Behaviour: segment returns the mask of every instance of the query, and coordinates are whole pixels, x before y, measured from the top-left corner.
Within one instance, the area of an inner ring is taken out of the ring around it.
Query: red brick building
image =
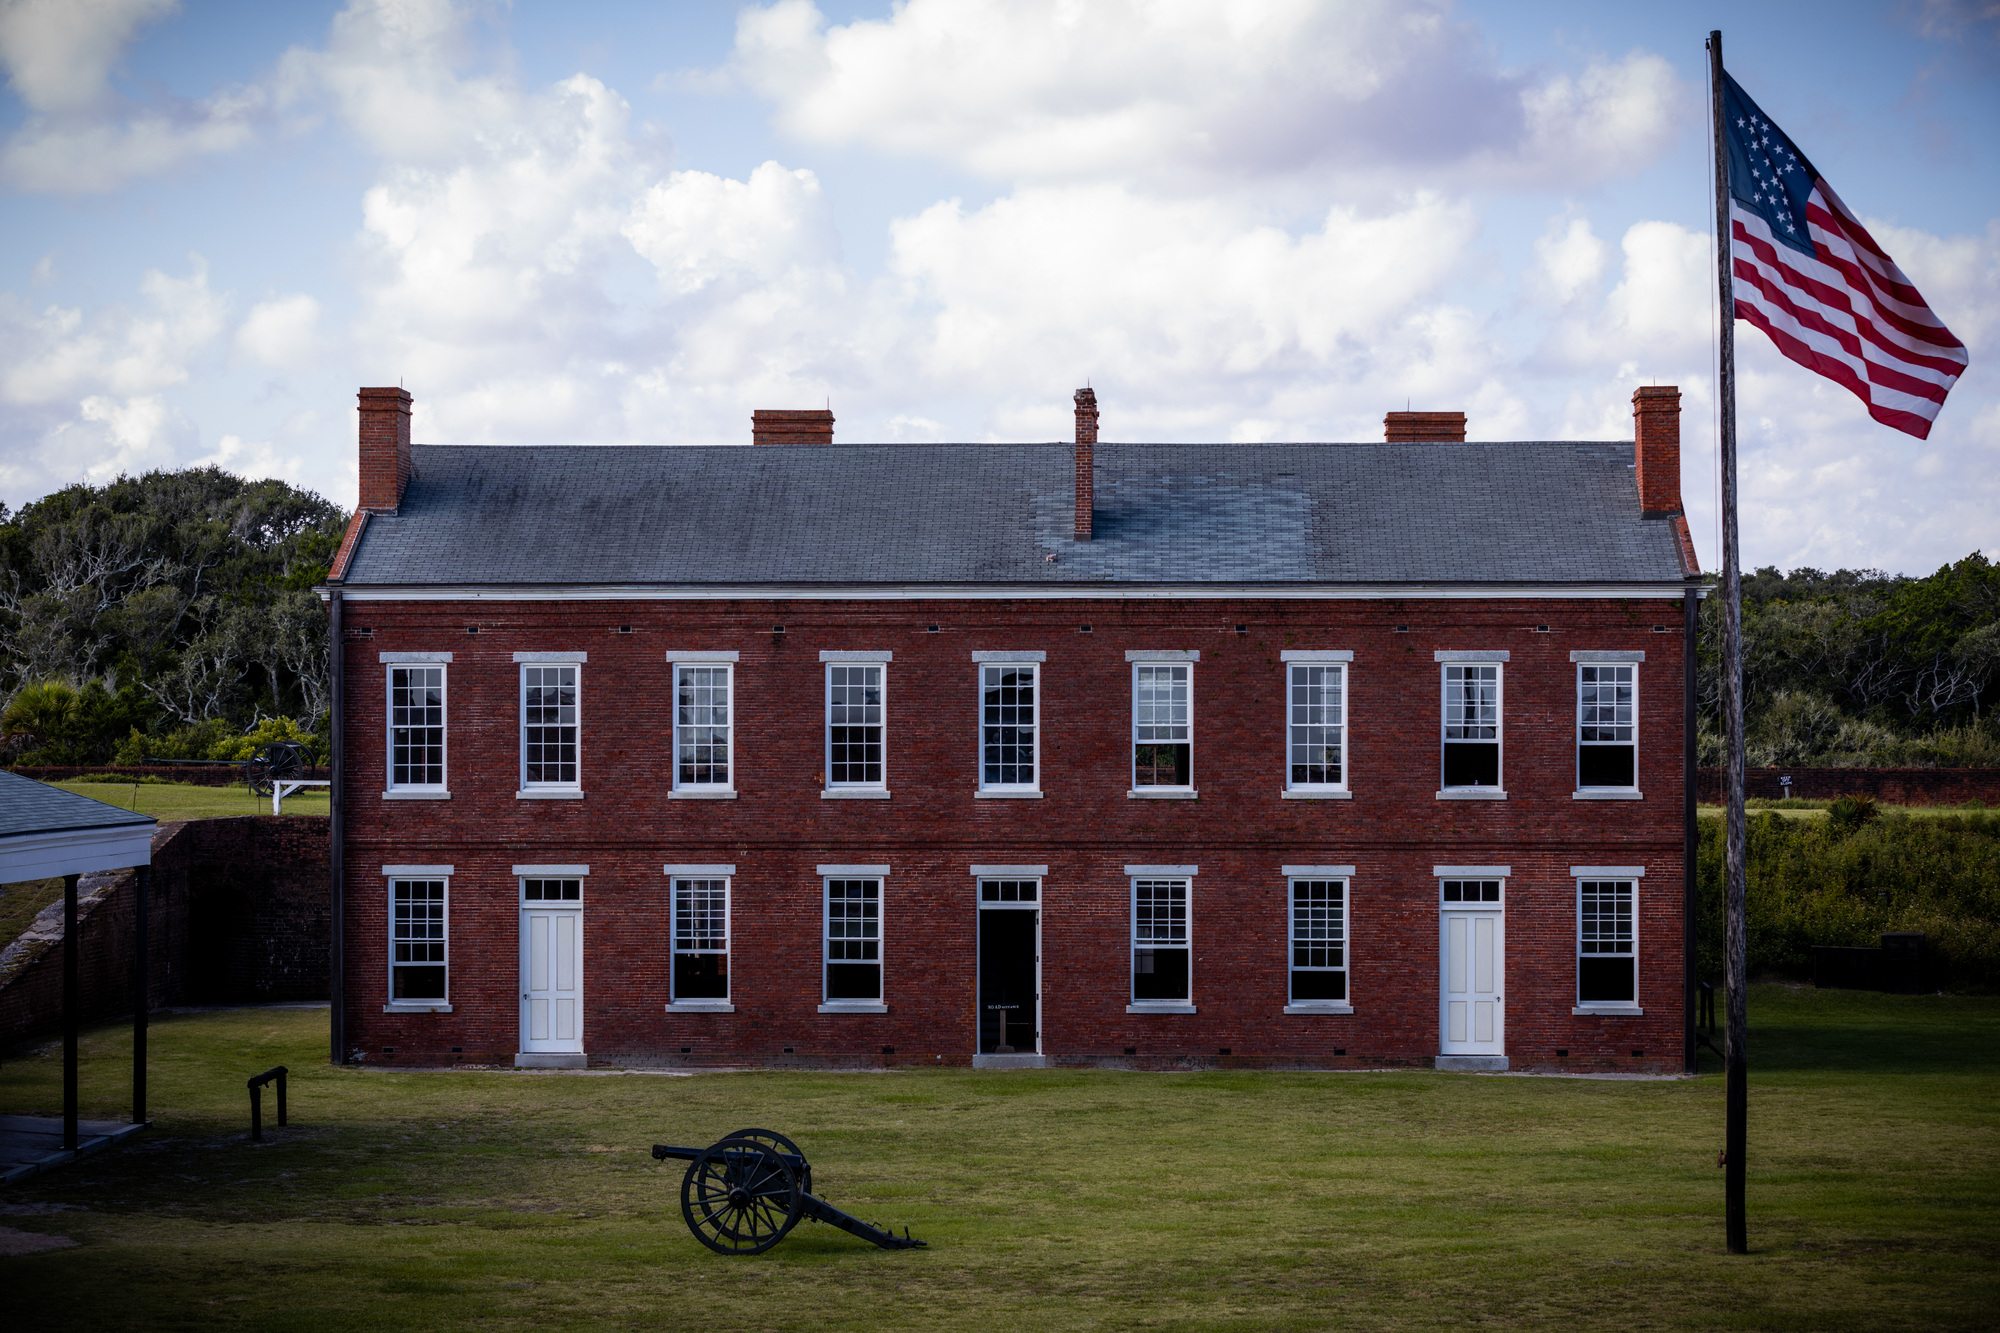
[[[1676,1070],[1689,1063],[1690,660],[1696,568],[1679,497],[1678,391],[1651,387],[1635,394],[1635,442],[1466,443],[1462,414],[1390,413],[1382,444],[1174,445],[1098,443],[1095,395],[1079,391],[1074,444],[837,445],[830,413],[757,413],[753,448],[412,447],[406,392],[361,390],[361,503],[328,583],[336,636],[336,1056],[399,1063],[1198,1065]]]

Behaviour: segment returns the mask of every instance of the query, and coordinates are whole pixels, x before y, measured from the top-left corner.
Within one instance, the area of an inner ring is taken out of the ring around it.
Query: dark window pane
[[[1134,953],[1134,998],[1140,1000],[1186,1000],[1189,995],[1189,955],[1187,949],[1136,949]]]
[[[1630,1003],[1636,1001],[1635,959],[1628,957],[1586,957],[1579,958],[1579,1002],[1615,1002]]]
[[[1579,746],[1579,785],[1585,787],[1631,787],[1635,785],[1635,748],[1627,745],[1594,745]]]
[[[1346,971],[1295,971],[1291,973],[1292,998],[1295,1002],[1311,1001],[1344,1000],[1346,996]]]
[[[728,996],[727,975],[727,956],[723,954],[683,954],[674,955],[673,995],[677,999],[724,999]]]
[[[1483,742],[1447,742],[1444,747],[1444,787],[1484,786],[1495,787],[1499,786],[1499,747],[1497,743]]]
[[[1189,786],[1191,747],[1186,744],[1140,744],[1135,746],[1134,786]]]
[[[880,999],[880,964],[828,963],[826,970],[826,993],[828,999]]]
[[[445,998],[446,969],[441,966],[396,966],[394,970],[393,999],[440,1000]]]

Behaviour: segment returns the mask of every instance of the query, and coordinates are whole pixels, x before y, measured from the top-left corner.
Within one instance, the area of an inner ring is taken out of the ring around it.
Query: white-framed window
[[[1636,903],[1638,882],[1644,875],[1643,867],[1573,866],[1570,871],[1577,883],[1577,1006],[1584,1009],[1601,1008],[1630,1010],[1638,1008]]]
[[[581,665],[588,660],[585,654],[517,653],[513,656],[520,670],[521,793],[580,793],[580,700]]]
[[[1506,653],[1439,652],[1435,655],[1442,666],[1441,747],[1441,791],[1453,793],[1502,794],[1503,665]]]
[[[1132,742],[1133,746],[1132,791],[1136,794],[1189,793],[1194,789],[1192,770],[1192,665],[1198,661],[1198,653],[1191,650],[1130,650],[1126,655],[1132,671]]]
[[[1504,903],[1504,877],[1488,878],[1452,878],[1440,878],[1440,900],[1445,905],[1496,905]]]
[[[821,658],[825,666],[825,795],[887,795],[885,743],[886,727],[886,671],[893,654],[885,652],[822,651]]]
[[[1286,672],[1286,791],[1302,793],[1345,793],[1348,789],[1347,750],[1347,678],[1352,652],[1345,650],[1286,650],[1282,654]]]
[[[552,877],[536,875],[520,877],[523,904],[538,904],[581,903],[583,880],[578,876]]]
[[[1637,672],[1644,652],[1577,651],[1570,654],[1577,670],[1577,744],[1576,781],[1579,794],[1637,791]]]
[[[887,866],[820,866],[823,890],[823,1009],[858,1008],[877,1011],[883,1007],[882,902]]]
[[[673,875],[672,880],[672,1000],[676,1002],[695,1000],[724,1001],[729,1000],[729,895],[731,879],[727,874]]]
[[[1353,871],[1351,866],[1286,867],[1289,907],[1289,1005],[1300,1008],[1345,1007],[1349,1004],[1348,975],[1349,956],[1348,893]]]
[[[733,722],[734,716],[733,665],[727,662],[675,663],[674,790],[733,791]]]
[[[1034,792],[1039,790],[1039,692],[1041,668],[1037,661],[980,660],[978,664],[980,721],[979,790],[990,792]]]
[[[386,790],[391,793],[443,793],[446,789],[446,675],[450,654],[435,657],[386,652],[381,655],[386,666],[388,753]]]
[[[1131,1006],[1136,1010],[1165,1006],[1179,1010],[1192,1009],[1191,968],[1191,889],[1195,868],[1186,866],[1127,866],[1131,887],[1132,931]]]
[[[449,1005],[449,883],[454,866],[384,866],[388,892],[389,957],[388,998],[389,1007],[443,1008]]]

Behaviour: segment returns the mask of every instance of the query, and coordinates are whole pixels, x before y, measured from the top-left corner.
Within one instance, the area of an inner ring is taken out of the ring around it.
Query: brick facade
[[[1331,1068],[1429,1064],[1439,1049],[1439,865],[1505,865],[1505,1050],[1514,1068],[1677,1071],[1683,1060],[1683,641],[1677,600],[1028,599],[952,601],[826,600],[349,601],[345,617],[346,1025],[352,1058],[401,1064],[510,1063],[520,1047],[520,902],[513,864],[588,863],[584,902],[585,1047],[593,1064],[969,1064],[975,1049],[976,906],[971,864],[1046,864],[1041,921],[1042,1049],[1050,1063]],[[1440,649],[1504,649],[1504,800],[1439,801]],[[977,800],[977,650],[1043,650],[1041,800]],[[669,801],[673,692],[667,650],[735,650],[736,800]],[[1348,800],[1285,800],[1284,649],[1349,649]],[[1287,864],[1351,864],[1350,1015],[1287,1015]],[[1577,650],[1639,650],[1639,801],[1574,800]],[[1577,891],[1570,865],[1644,866],[1638,892],[1639,1016],[1575,1016]],[[822,800],[824,650],[887,650],[886,800]],[[731,1013],[669,1013],[668,863],[733,863]],[[1130,800],[1131,649],[1195,649],[1192,800]],[[1193,864],[1192,1014],[1129,1014],[1131,909],[1126,864]],[[385,801],[385,652],[448,652],[449,800]],[[387,864],[450,864],[450,1013],[387,1013]],[[518,800],[519,652],[588,652],[581,679],[581,800]],[[883,1014],[821,1013],[821,863],[883,863]]]

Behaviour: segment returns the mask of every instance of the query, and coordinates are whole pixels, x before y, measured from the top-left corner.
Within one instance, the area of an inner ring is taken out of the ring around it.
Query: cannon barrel
[[[706,1148],[654,1144],[651,1150],[654,1160],[676,1159],[692,1163],[683,1182],[683,1215],[692,1233],[711,1249],[730,1254],[757,1254],[779,1241],[801,1216],[825,1222],[886,1250],[924,1248],[926,1243],[856,1218],[812,1193],[811,1169],[803,1153],[787,1138],[770,1130],[741,1130]]]

